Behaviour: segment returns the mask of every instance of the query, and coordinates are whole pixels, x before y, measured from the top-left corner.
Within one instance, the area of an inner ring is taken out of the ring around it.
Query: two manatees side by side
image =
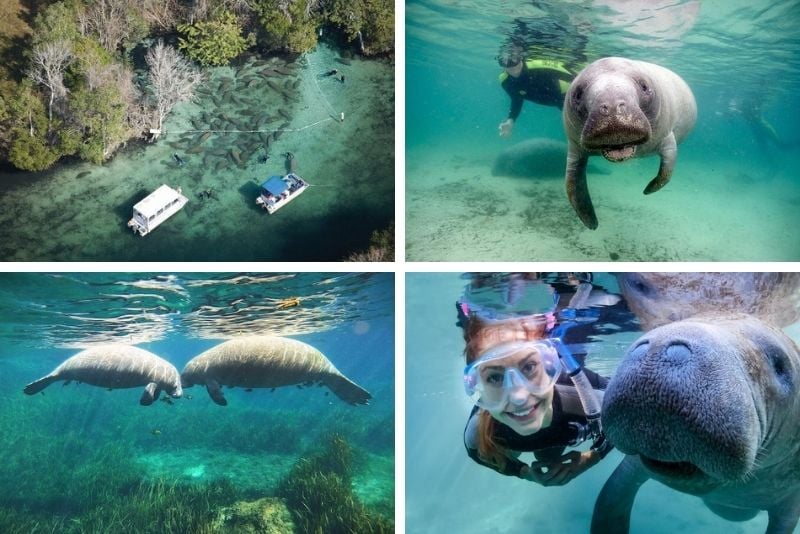
[[[62,380],[68,382],[75,381],[112,389],[147,386],[140,401],[141,405],[151,405],[163,390],[173,397],[181,397],[184,388],[197,384],[205,385],[214,403],[227,405],[220,386],[255,388],[273,388],[291,385],[323,385],[348,404],[357,405],[368,404],[371,394],[347,378],[319,351],[310,345],[291,339],[272,336],[249,336],[228,340],[206,351],[188,362],[181,373],[169,362],[145,350],[122,344],[110,344],[87,349],[66,360],[48,375],[26,386],[24,392],[30,395],[40,392],[54,382]]]
[[[610,161],[619,162],[635,157],[657,154],[662,158],[657,174],[644,189],[645,194],[656,192],[669,182],[677,159],[677,146],[693,128],[697,114],[696,102],[689,86],[674,72],[655,64],[616,57],[609,57],[595,61],[582,70],[572,83],[565,97],[562,119],[568,142],[568,151],[566,167],[566,189],[569,200],[582,222],[590,229],[596,229],[598,224],[586,181],[586,167],[590,156],[601,155]]]

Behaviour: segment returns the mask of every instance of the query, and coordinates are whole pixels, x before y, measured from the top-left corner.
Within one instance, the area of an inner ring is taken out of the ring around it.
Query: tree
[[[268,46],[275,48],[282,48],[291,52],[302,53],[310,50],[317,44],[317,36],[316,29],[320,22],[318,17],[317,8],[319,4],[318,0],[260,0],[259,6],[260,16],[260,21],[267,33]]]
[[[79,12],[77,18],[82,35],[94,34],[102,46],[110,52],[116,52],[119,48],[139,39],[145,36],[148,31],[148,26],[141,12],[141,6],[135,4],[129,0],[94,0],[86,9]]]
[[[34,83],[45,86],[49,93],[48,117],[50,126],[53,120],[52,114],[53,106],[57,99],[66,98],[67,90],[64,84],[64,73],[72,58],[71,46],[68,41],[62,40],[38,45],[34,48],[28,76]]]
[[[350,41],[358,39],[362,53],[368,55],[382,53],[392,50],[394,46],[394,4],[389,0],[333,0],[328,8],[327,19],[339,27]]]
[[[194,88],[202,82],[202,76],[175,48],[165,45],[160,39],[157,44],[149,49],[145,58],[149,68],[149,78],[148,89],[154,105],[157,118],[157,129],[161,131],[164,120],[175,104],[189,100],[193,97]]]
[[[212,65],[225,65],[232,59],[242,53],[249,45],[254,44],[243,37],[236,15],[228,11],[223,12],[212,21],[178,25],[177,29],[184,37],[179,38],[179,48],[187,53],[190,58],[205,66]]]
[[[73,95],[70,108],[72,120],[79,125],[82,136],[82,141],[77,154],[83,159],[99,164],[109,157],[115,148],[119,146],[126,138],[125,118],[126,112],[126,107],[118,88],[110,84],[91,90],[87,88],[76,91]]]
[[[10,144],[8,158],[9,162],[19,169],[35,171],[43,170],[49,167],[60,158],[63,152],[52,134],[48,131],[51,124],[48,120],[42,102],[29,81],[25,81],[17,87],[16,93],[8,103],[9,116],[14,117],[11,121]]]

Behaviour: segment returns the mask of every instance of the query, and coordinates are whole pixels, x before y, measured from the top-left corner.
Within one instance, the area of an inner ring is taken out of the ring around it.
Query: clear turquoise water
[[[739,260],[797,260],[800,256],[800,238],[791,229],[798,221],[800,190],[795,164],[800,151],[800,136],[795,128],[800,118],[800,43],[796,30],[798,1],[718,2],[525,2],[517,0],[491,4],[468,0],[452,2],[407,1],[406,138],[406,198],[407,254],[408,260],[447,261],[492,260],[630,260],[634,261]],[[498,84],[497,52],[512,36],[565,61],[584,55],[588,61],[615,55],[657,63],[678,72],[692,88],[698,104],[698,120],[692,133],[679,147],[678,161],[671,183],[657,194],[645,196],[640,193],[657,169],[659,161],[653,156],[616,165],[591,157],[597,170],[587,177],[601,226],[592,232],[580,225],[567,201],[562,178],[492,176],[491,167],[499,152],[531,137],[565,140],[559,109],[526,102],[511,139],[500,139],[497,128],[508,112],[508,97]],[[785,146],[777,146],[738,111],[743,100],[755,101]]]
[[[5,386],[0,394],[0,415],[4,461],[0,463],[0,530],[13,533],[23,519],[60,522],[61,531],[79,532],[88,514],[99,513],[106,518],[131,513],[126,497],[132,483],[160,481],[202,487],[228,478],[239,500],[250,500],[275,495],[279,482],[299,459],[321,450],[332,434],[340,434],[353,448],[353,492],[361,502],[389,518],[394,516],[394,283],[393,274],[303,273],[250,274],[206,273],[146,274],[26,274],[0,274],[0,368]],[[226,389],[227,407],[216,406],[202,387],[186,388],[184,397],[146,407],[138,405],[141,388],[112,390],[84,385],[55,383],[31,398],[21,392],[25,384],[43,376],[90,341],[127,342],[156,353],[181,369],[188,360],[230,336],[245,333],[269,333],[296,338],[320,349],[341,372],[373,394],[369,406],[348,406],[323,388],[231,389]],[[198,501],[194,512],[201,517],[219,512]],[[300,306],[277,309],[279,301],[300,296]]]
[[[623,456],[615,450],[599,464],[564,486],[547,488],[515,477],[505,477],[477,464],[467,456],[463,443],[463,429],[472,406],[463,389],[463,340],[461,330],[455,326],[456,312],[454,304],[464,293],[467,282],[460,273],[409,273],[406,277],[406,529],[409,534],[448,532],[479,533],[554,532],[588,532],[594,503],[599,491]],[[681,494],[653,481],[649,481],[642,486],[634,504],[631,526],[632,533],[661,534],[680,532],[728,533],[759,533],[765,531],[767,519],[765,512],[744,523],[727,522],[711,513],[699,498]],[[641,334],[631,327],[631,314],[621,313],[609,323],[622,325],[619,332],[594,335],[586,361],[586,366],[607,376],[612,374],[630,343]],[[608,273],[596,273],[593,281],[613,294],[617,291],[616,280]],[[613,332],[608,322],[601,321],[596,325]]]

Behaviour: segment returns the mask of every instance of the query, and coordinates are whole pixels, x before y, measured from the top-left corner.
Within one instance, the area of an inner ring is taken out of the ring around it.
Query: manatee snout
[[[581,144],[589,150],[600,150],[605,158],[611,161],[622,161],[633,157],[637,146],[648,142],[652,134],[650,123],[637,102],[627,94],[617,90],[609,90],[598,96],[593,100],[581,134]]]
[[[629,350],[609,385],[604,397],[602,421],[609,440],[623,453],[641,456],[643,463],[656,477],[673,481],[690,479],[735,480],[744,478],[754,465],[760,436],[758,416],[746,371],[736,353],[736,341],[725,332],[707,324],[693,323],[687,321],[658,328],[639,339]]]

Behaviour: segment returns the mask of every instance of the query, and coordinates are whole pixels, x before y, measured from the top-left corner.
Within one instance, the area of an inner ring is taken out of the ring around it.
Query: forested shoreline
[[[64,157],[72,156],[98,164],[108,159],[129,140],[153,137],[174,105],[195,98],[195,90],[204,83],[206,67],[234,64],[249,55],[300,54],[314,48],[321,38],[364,56],[391,55],[394,47],[394,3],[387,0],[202,0],[181,2],[177,0],[64,0],[57,2],[36,2],[32,0],[0,0],[0,12],[5,13],[0,25],[0,155],[0,159],[23,171],[45,170]]]

